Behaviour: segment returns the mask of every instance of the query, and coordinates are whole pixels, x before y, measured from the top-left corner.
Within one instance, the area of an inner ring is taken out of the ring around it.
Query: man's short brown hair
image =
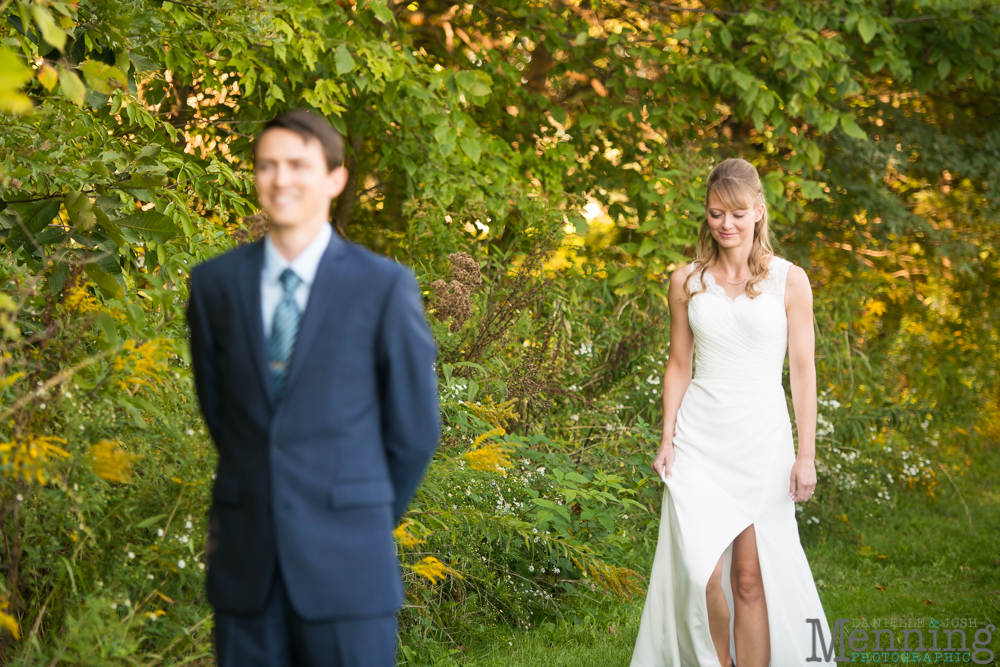
[[[312,139],[319,141],[324,154],[328,169],[332,171],[342,165],[344,160],[344,147],[343,140],[340,134],[324,117],[304,109],[294,109],[283,113],[271,120],[265,123],[254,144],[253,154],[256,160],[256,146],[263,134],[272,129],[279,128],[286,129],[297,134],[307,142]]]

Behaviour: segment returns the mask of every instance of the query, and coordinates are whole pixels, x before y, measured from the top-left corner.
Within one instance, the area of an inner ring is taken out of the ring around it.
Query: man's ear
[[[344,191],[348,178],[348,171],[344,166],[340,166],[329,172],[328,177],[328,181],[329,191],[332,198],[338,197]]]

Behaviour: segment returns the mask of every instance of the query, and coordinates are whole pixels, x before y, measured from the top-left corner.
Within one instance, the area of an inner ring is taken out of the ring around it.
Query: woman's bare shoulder
[[[802,267],[791,263],[788,267],[785,288],[785,301],[787,306],[793,306],[796,304],[801,304],[811,306],[812,300],[812,289],[808,275]]]
[[[670,277],[671,283],[684,281],[694,268],[697,262],[693,261],[676,268],[672,273]]]

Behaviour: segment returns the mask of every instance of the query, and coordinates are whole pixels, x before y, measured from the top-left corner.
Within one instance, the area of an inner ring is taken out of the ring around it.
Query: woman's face
[[[708,205],[706,212],[708,224],[713,235],[720,248],[733,248],[752,245],[755,225],[762,218],[764,211],[763,205],[754,208],[742,209],[728,209],[724,207],[714,192],[709,194]]]

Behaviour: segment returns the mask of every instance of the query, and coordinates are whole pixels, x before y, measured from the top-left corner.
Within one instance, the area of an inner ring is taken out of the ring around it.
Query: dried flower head
[[[238,228],[231,233],[231,236],[241,245],[259,240],[264,237],[270,226],[270,220],[265,211],[262,210],[257,213],[249,216],[245,216],[242,220],[244,227]]]
[[[452,264],[451,273],[453,278],[473,290],[475,290],[482,282],[482,277],[478,264],[468,253],[462,252],[459,252],[448,255],[448,259]]]
[[[477,263],[468,253],[458,252],[448,256],[451,265],[451,273],[453,278],[450,283],[440,279],[433,282],[431,286],[435,293],[434,304],[436,317],[442,321],[452,318],[451,331],[458,331],[464,323],[471,317],[472,311],[471,294],[482,282],[482,277]]]

